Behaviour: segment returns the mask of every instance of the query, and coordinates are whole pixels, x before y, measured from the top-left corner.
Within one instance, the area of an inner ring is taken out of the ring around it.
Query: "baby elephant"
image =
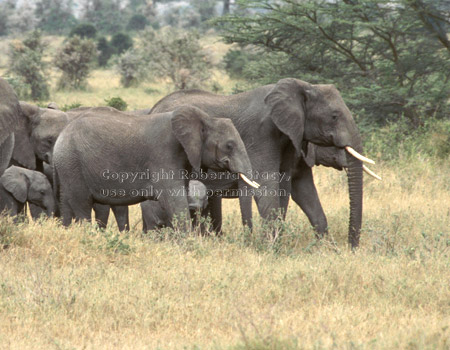
[[[27,201],[43,209],[48,216],[54,215],[55,207],[55,202],[51,186],[45,175],[39,172],[15,166],[10,166],[3,174],[0,178],[0,213],[4,211],[8,211],[9,215],[14,216],[22,212]]]
[[[143,225],[143,231],[146,232],[149,230],[160,228],[167,226],[170,222],[169,218],[158,201],[145,201],[141,202],[141,206]],[[195,180],[190,180],[189,184],[188,197],[187,196],[191,218],[196,219],[196,213],[199,212],[203,215],[206,210],[208,202],[207,191],[206,187],[202,182]]]

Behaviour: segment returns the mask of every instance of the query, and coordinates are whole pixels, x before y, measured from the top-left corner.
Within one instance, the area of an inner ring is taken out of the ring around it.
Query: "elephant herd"
[[[141,202],[144,230],[170,225],[174,217],[194,217],[196,211],[210,216],[213,229],[220,234],[222,223],[222,198],[239,198],[243,224],[252,226],[252,198],[254,198],[260,215],[267,220],[284,219],[290,197],[299,205],[320,237],[327,233],[328,224],[315,187],[312,171],[314,164],[347,170],[350,202],[349,241],[352,247],[358,246],[362,219],[363,191],[363,170],[376,177],[363,163],[372,161],[362,155],[362,142],[355,121],[337,89],[332,85],[314,85],[297,79],[289,78],[236,95],[223,96],[200,90],[177,91],[163,98],[150,109],[124,113],[110,107],[83,107],[63,112],[54,103],[45,108],[18,101],[16,94],[6,81],[0,78],[0,211],[8,210],[11,216],[22,212],[27,201],[33,218],[42,213],[60,216],[64,225],[70,225],[73,220],[90,220],[93,209],[99,226],[104,227],[112,209],[120,230],[129,229],[128,206]]]

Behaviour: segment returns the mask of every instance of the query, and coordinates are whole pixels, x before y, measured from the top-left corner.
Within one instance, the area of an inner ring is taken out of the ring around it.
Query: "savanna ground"
[[[253,234],[241,226],[238,202],[225,200],[224,236],[219,238],[165,230],[142,235],[139,206],[131,207],[131,232],[119,234],[114,222],[103,232],[88,223],[65,228],[53,219],[14,225],[10,219],[1,218],[0,234],[0,349],[350,349],[450,349],[450,161],[422,155],[419,148],[413,158],[400,151],[395,159],[387,161],[375,150],[367,149],[366,153],[378,162],[372,169],[383,177],[382,183],[365,176],[364,212],[361,246],[354,254],[347,247],[348,196],[345,172],[315,166],[314,173],[321,200],[329,220],[330,236],[317,242],[307,219],[297,206],[290,204],[286,222],[275,229],[279,234],[275,240],[269,238],[270,229],[258,220]],[[104,98],[120,96],[134,109],[149,107],[171,90],[162,84],[144,84],[138,88],[122,89],[118,78],[109,70],[94,71],[89,81],[90,89],[84,92],[52,92],[52,100],[60,104],[105,105]],[[234,83],[217,70],[216,78],[228,93]],[[54,87],[57,75],[52,72],[51,77]],[[438,139],[447,135],[431,135]]]

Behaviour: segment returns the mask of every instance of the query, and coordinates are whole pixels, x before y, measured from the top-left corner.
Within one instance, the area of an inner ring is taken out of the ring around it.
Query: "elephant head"
[[[0,78],[0,167],[0,176],[9,164],[11,159],[17,164],[32,169],[36,167],[35,157],[32,148],[29,137],[29,126],[20,106],[17,96],[12,88],[4,79]]]
[[[1,182],[3,186],[18,202],[23,203],[27,201],[45,210],[46,214],[50,217],[55,211],[55,203],[51,186],[45,175],[39,172],[15,166],[10,166],[4,173],[1,178]]]
[[[70,120],[68,114],[59,110],[51,108],[41,108],[24,102],[20,102],[23,111],[31,127],[30,134],[30,140],[35,154],[38,159],[45,162],[50,163],[54,144],[61,131],[66,127]]]
[[[279,81],[265,97],[265,102],[271,109],[271,117],[275,125],[285,134],[289,137],[299,157],[302,153],[302,142],[307,141],[322,146],[334,146],[341,150],[346,150],[350,204],[349,242],[353,248],[358,246],[362,219],[363,194],[362,161],[374,162],[362,155],[362,143],[360,134],[350,111],[343,100],[339,92],[334,85],[314,85],[297,79],[287,78]]]
[[[189,185],[188,201],[189,209],[192,211],[202,211],[207,207],[208,203],[207,189],[205,185],[201,182],[197,180],[190,180]]]
[[[211,118],[204,112],[198,108],[190,106],[183,106],[178,108],[173,112],[172,123],[172,130],[177,140],[181,143],[194,170],[206,169],[210,169],[218,171],[223,170],[227,170],[234,173],[239,173],[242,179],[254,187],[259,187],[257,184],[247,178],[244,174],[251,174],[252,167],[243,142],[238,132],[230,119],[220,118]]]

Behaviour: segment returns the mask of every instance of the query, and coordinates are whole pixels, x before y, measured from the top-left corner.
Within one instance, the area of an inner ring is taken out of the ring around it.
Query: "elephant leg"
[[[252,214],[252,197],[250,196],[240,196],[239,198],[240,210],[241,208],[242,223],[244,226],[248,226],[251,231],[253,229]]]
[[[129,213],[128,206],[124,205],[125,206],[111,206],[111,208],[114,214],[120,232],[125,230],[129,231],[130,226],[129,223]]]
[[[187,197],[185,196],[179,196],[163,195],[160,199],[161,206],[165,213],[168,219],[168,223],[170,227],[174,227],[175,221],[179,229],[186,231],[191,231],[191,227],[192,223],[191,221]],[[181,184],[180,189],[182,189],[184,184]]]
[[[72,190],[68,196],[64,196],[69,199],[69,204],[72,211],[74,217],[77,222],[84,220],[91,221],[92,219],[93,199],[89,196],[89,192],[87,188],[83,190],[82,188],[78,188],[78,191]]]
[[[304,212],[308,218],[313,228],[315,229],[317,237],[320,238],[327,234],[328,234],[328,228],[327,219],[321,205],[315,185],[311,168],[305,165],[298,167],[296,176],[292,181],[292,186],[291,190],[292,198],[300,207]]]
[[[103,229],[106,228],[108,222],[110,211],[110,206],[108,205],[98,203],[94,203],[93,206],[94,211],[95,215],[95,219],[97,223],[99,228]]]
[[[62,218],[62,222],[65,227],[69,226],[75,217],[74,213],[70,205],[70,201],[69,200],[66,196],[62,195],[61,194],[60,207],[60,213]]]
[[[217,235],[221,235],[222,233],[222,198],[217,196],[213,196],[209,198],[208,202],[209,212],[210,212],[212,228]]]
[[[142,219],[142,225],[143,223],[142,229],[144,233],[148,233],[146,232],[150,229],[148,229],[148,226],[146,218],[146,214],[143,206],[141,205],[140,204]]]
[[[285,220],[291,191],[291,185],[290,176],[285,178],[289,180],[285,180],[285,179],[280,182],[280,193],[279,191],[280,199],[280,206],[282,210],[283,220]]]

